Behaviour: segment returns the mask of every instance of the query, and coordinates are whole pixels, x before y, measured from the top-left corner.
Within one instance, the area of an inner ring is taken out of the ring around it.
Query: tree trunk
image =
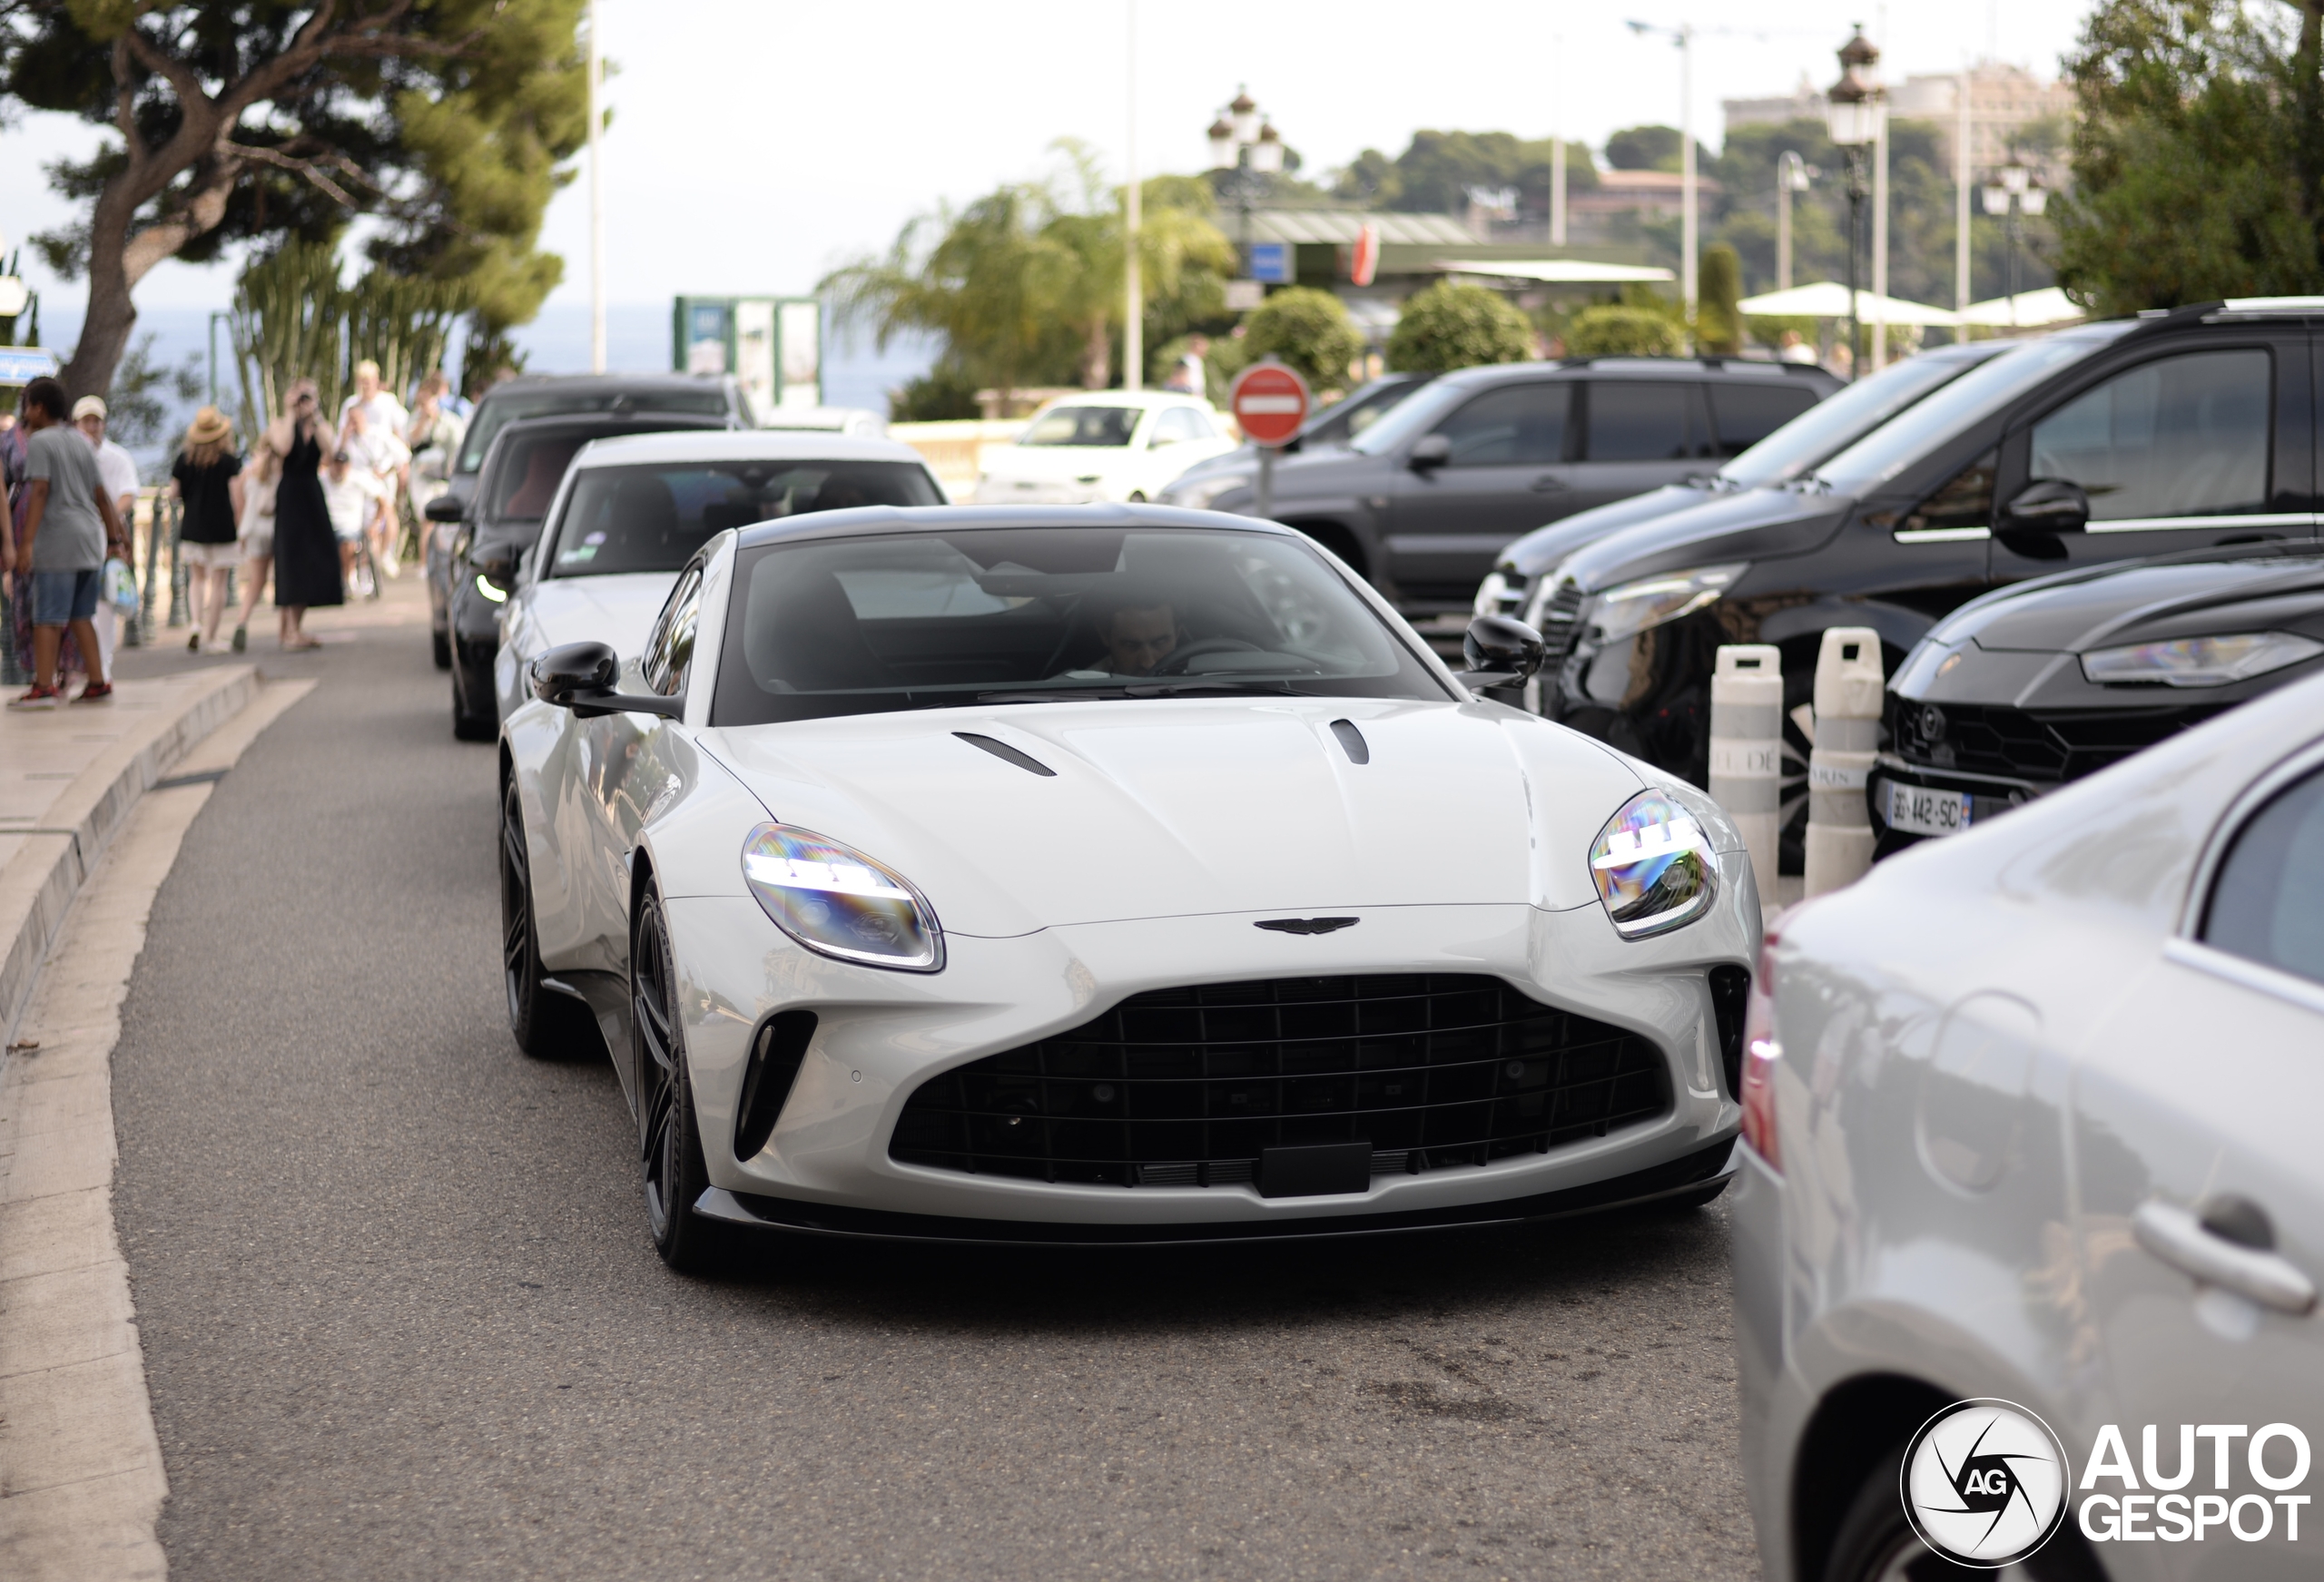
[[[137,317],[127,265],[128,230],[135,204],[127,190],[131,177],[125,172],[112,178],[101,192],[92,218],[88,266],[89,298],[74,354],[60,372],[70,398],[105,393],[127,346]]]
[[[1079,372],[1083,388],[1094,390],[1106,388],[1109,383],[1111,365],[1110,335],[1109,322],[1104,315],[1092,317],[1086,328],[1084,347],[1079,360]]]

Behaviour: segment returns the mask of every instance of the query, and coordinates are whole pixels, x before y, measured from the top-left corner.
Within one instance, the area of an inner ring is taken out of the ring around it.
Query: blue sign
[[[56,354],[44,349],[0,347],[0,385],[21,386],[39,378],[54,376],[60,366]]]
[[[1254,242],[1250,249],[1250,277],[1266,283],[1288,283],[1294,279],[1291,244],[1280,242]]]

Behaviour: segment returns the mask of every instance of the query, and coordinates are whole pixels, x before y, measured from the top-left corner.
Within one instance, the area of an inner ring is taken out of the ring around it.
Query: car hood
[[[1789,487],[1755,489],[1711,497],[1685,509],[1633,524],[1571,554],[1564,564],[1586,592],[1594,593],[1640,576],[1704,565],[1803,554],[1826,542],[1852,507],[1852,498]]]
[[[1573,552],[1630,525],[1688,510],[1716,497],[1708,488],[1675,484],[1570,516],[1528,534],[1507,546],[1502,553],[1501,563],[1531,579],[1549,573]]]
[[[596,641],[608,644],[625,659],[638,654],[677,576],[675,571],[555,578],[531,585],[527,594],[530,616],[543,650],[573,642]]]
[[[969,936],[1009,937],[1070,923],[1248,911],[1305,917],[1391,906],[1523,904],[1561,910],[1595,903],[1585,855],[1599,829],[1644,782],[1629,761],[1583,736],[1494,704],[1278,698],[1262,701],[1149,700],[896,712],[707,731],[702,740],[781,820],[856,847],[918,883],[948,929]],[[956,732],[986,735],[1054,771],[1040,777],[960,739]],[[1354,763],[1330,727],[1352,721],[1368,745],[1369,762]]]
[[[1932,640],[1948,644],[1969,641],[1986,650],[2076,653],[2101,646],[2269,629],[2314,631],[2324,618],[2324,555],[2252,560],[2200,561],[2093,569],[2007,590],[1955,613],[1931,634]]]

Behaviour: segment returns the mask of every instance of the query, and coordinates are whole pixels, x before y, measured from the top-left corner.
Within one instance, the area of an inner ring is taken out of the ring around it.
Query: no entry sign
[[[1260,447],[1278,447],[1296,435],[1310,410],[1309,389],[1296,371],[1282,364],[1269,361],[1253,365],[1239,374],[1230,391],[1230,408],[1245,437]]]

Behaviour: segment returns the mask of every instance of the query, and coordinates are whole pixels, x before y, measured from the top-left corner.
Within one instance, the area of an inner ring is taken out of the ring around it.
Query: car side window
[[[2249,349],[2193,353],[2158,359],[2120,373],[2044,418],[2032,430],[2030,477],[2068,480],[2081,486],[2090,499],[2094,524],[2260,511],[2268,502],[2272,368],[2267,350]]]
[[[1816,392],[1801,384],[1722,384],[1707,387],[1715,422],[1718,457],[1730,457],[1755,444],[1816,404]]]
[[[1482,394],[1458,409],[1436,429],[1451,443],[1450,467],[1469,467],[1556,464],[1564,459],[1571,383],[1538,381],[1504,387]]]
[[[1201,421],[1199,414],[1189,407],[1165,408],[1157,414],[1150,444],[1158,446],[1208,437],[1207,425]]]
[[[1587,458],[1592,461],[1643,461],[1688,459],[1710,450],[1708,425],[1700,411],[1697,385],[1683,381],[1629,382],[1593,379],[1590,385]]]
[[[655,623],[641,658],[640,673],[648,686],[657,693],[673,696],[684,691],[692,659],[699,618],[703,576],[699,567],[690,568],[681,576]]]
[[[2203,918],[2201,938],[2213,948],[2324,984],[2324,909],[2317,899],[2324,891],[2324,769],[2317,769],[2270,798],[2238,831],[2215,879]]]
[[[1866,518],[1873,526],[1892,527],[1900,542],[1935,542],[1986,536],[1990,527],[1998,451],[1988,450],[1974,460],[1899,520],[1880,515]]]

